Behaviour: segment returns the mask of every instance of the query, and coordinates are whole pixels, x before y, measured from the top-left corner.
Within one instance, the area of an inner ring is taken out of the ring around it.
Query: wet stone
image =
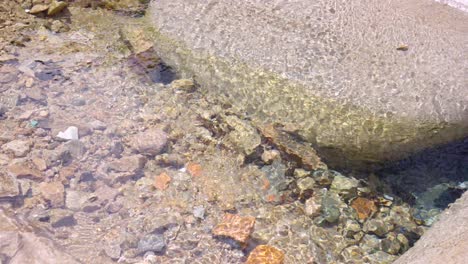
[[[251,216],[241,216],[233,214],[226,213],[223,218],[221,222],[212,231],[215,236],[223,236],[231,238],[241,243],[242,244],[246,244],[253,230],[255,223],[255,218]]]
[[[251,252],[245,264],[281,264],[283,263],[285,258],[285,254],[280,250],[274,247],[266,245],[259,245]]]
[[[152,251],[158,253],[162,253],[165,249],[166,245],[163,234],[147,234],[140,239],[138,243],[138,250],[139,254],[143,254],[149,251]]]

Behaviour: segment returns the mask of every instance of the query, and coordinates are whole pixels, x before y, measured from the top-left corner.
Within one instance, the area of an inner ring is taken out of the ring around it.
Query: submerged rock
[[[136,151],[141,154],[145,154],[153,156],[158,154],[162,152],[162,151],[166,145],[168,140],[168,136],[163,130],[155,128],[151,128],[143,132],[141,132],[129,138],[129,145]]]
[[[255,223],[255,218],[250,216],[242,216],[226,213],[223,217],[222,221],[213,229],[213,235],[218,236],[223,236],[231,238],[241,243],[242,244],[246,244],[253,230]]]
[[[280,250],[274,247],[266,245],[259,245],[251,252],[245,264],[281,264],[284,262],[285,254]]]

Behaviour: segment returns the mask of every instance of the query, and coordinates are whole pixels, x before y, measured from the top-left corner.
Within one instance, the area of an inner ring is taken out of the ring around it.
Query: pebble
[[[151,251],[158,253],[162,253],[165,249],[166,245],[163,234],[148,234],[146,235],[145,235],[139,240],[138,245],[138,250],[139,254],[142,254]]]

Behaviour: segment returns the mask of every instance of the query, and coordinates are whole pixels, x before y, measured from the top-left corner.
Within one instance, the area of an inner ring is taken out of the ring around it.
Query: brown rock
[[[159,175],[155,177],[155,188],[157,188],[159,190],[163,190],[167,189],[171,180],[171,177],[166,173],[164,172]]]
[[[28,178],[34,180],[41,180],[44,178],[41,172],[35,168],[31,168],[30,164],[24,163],[16,163],[18,164],[13,164],[7,167],[8,174],[19,179],[24,178]]]
[[[43,182],[39,184],[39,190],[43,198],[50,203],[51,206],[56,208],[59,207],[63,207],[65,204],[65,191],[64,186],[62,183],[58,182]]]
[[[358,197],[351,202],[351,206],[357,213],[359,219],[361,220],[365,220],[369,217],[373,215],[377,210],[378,209],[374,201],[363,197]]]
[[[216,236],[224,236],[229,237],[241,243],[242,244],[246,244],[253,230],[255,223],[255,218],[251,216],[245,216],[245,217],[233,214],[226,213],[223,218],[222,222],[217,225],[213,230],[213,234]]]
[[[280,250],[274,247],[266,245],[259,245],[251,252],[245,264],[282,264],[284,261],[284,253]]]

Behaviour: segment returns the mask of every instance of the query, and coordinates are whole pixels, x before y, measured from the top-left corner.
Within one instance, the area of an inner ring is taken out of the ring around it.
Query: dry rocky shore
[[[390,263],[411,247],[431,223],[414,217],[412,208],[395,194],[374,175],[362,179],[356,175],[344,175],[329,168],[309,145],[294,137],[294,128],[254,123],[241,113],[233,112],[231,107],[204,96],[203,90],[190,79],[181,79],[155,56],[150,42],[138,37],[139,14],[145,9],[142,1],[76,1],[72,2],[16,0],[1,4],[0,12],[0,263],[318,263]]]

